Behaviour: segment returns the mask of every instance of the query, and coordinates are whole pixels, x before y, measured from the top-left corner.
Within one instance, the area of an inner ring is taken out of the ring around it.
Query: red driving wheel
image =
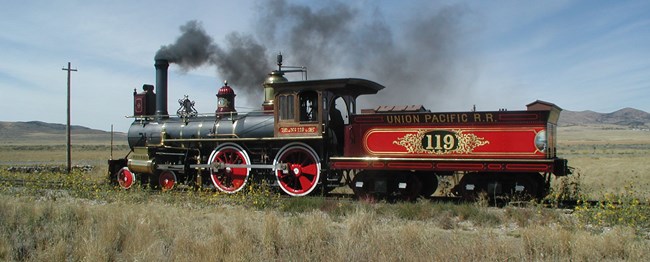
[[[247,182],[248,176],[250,171],[250,167],[224,167],[217,169],[213,168],[210,176],[214,186],[220,191],[228,193],[234,193],[239,191],[244,187]],[[227,143],[214,150],[209,160],[209,163],[218,163],[240,165],[247,165],[251,163],[246,152],[239,146],[235,144]]]
[[[275,170],[278,183],[284,192],[292,196],[303,196],[312,192],[316,187],[320,179],[320,160],[318,156],[311,147],[303,143],[295,142],[284,146],[280,151],[274,161],[274,165],[281,164],[286,164],[287,170]]]

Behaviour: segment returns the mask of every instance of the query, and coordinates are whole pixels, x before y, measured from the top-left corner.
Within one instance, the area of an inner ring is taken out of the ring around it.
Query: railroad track
[[[520,201],[513,201],[497,200],[487,204],[491,206],[500,207],[510,206],[523,207],[527,207],[540,204],[544,207],[549,208],[567,209],[572,210],[579,206],[595,207],[605,205],[612,205],[617,206],[625,204],[615,201],[581,200],[562,200],[558,201],[550,200],[544,200],[540,202]],[[42,189],[72,189],[73,187],[67,182],[62,181],[40,180],[9,178],[0,178],[0,186],[23,187],[30,187]],[[334,201],[366,201],[356,199],[353,194],[341,193],[330,193],[325,195],[305,196],[311,198],[317,198]],[[462,204],[471,202],[458,197],[435,196],[423,198],[433,203],[443,203]],[[79,188],[83,187],[104,186],[102,183],[91,182],[77,183],[73,186]],[[181,186],[175,187],[174,191],[181,192],[195,190],[190,186]],[[371,201],[383,201],[389,203],[394,203],[405,202],[398,200],[392,200],[380,199]],[[154,189],[148,191],[154,195],[162,193],[160,190]],[[279,199],[291,199],[295,197],[286,195],[282,195]],[[648,205],[648,203],[642,203],[642,205]],[[115,189],[119,191],[124,189]]]

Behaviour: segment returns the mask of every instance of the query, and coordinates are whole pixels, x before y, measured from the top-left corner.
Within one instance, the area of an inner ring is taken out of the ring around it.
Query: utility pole
[[[67,71],[67,123],[66,127],[67,145],[67,172],[70,173],[71,171],[71,135],[70,128],[71,130],[70,121],[70,110],[71,106],[70,105],[70,101],[71,71],[77,71],[77,69],[73,69],[71,68],[71,64],[72,63],[68,62],[67,68],[62,68],[62,70]]]

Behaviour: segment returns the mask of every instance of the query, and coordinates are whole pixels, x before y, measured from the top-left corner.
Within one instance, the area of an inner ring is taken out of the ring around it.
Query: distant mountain
[[[0,121],[0,143],[5,144],[9,144],[17,142],[28,142],[36,144],[41,143],[65,143],[66,139],[66,124],[47,123],[39,121],[19,122],[10,122]],[[110,141],[110,132],[92,129],[86,127],[75,125],[71,125],[71,135],[72,139],[78,142],[103,142]],[[114,132],[114,141],[126,140],[126,134],[118,132]]]
[[[631,108],[626,108],[610,113],[600,113],[592,111],[576,111],[562,110],[558,123],[559,126],[570,126],[601,125],[605,124],[610,125],[617,125],[622,127],[633,128],[650,129],[650,113]],[[39,121],[19,122],[10,122],[0,121],[0,144],[10,144],[18,142],[28,142],[33,144],[46,143],[65,143],[66,139],[66,126],[63,124],[47,123]],[[71,128],[71,136],[74,141],[87,143],[102,142],[110,141],[110,132],[92,129],[74,124]],[[115,143],[126,143],[126,133],[116,132],[112,135]]]
[[[631,128],[643,128],[647,129],[650,128],[650,113],[632,108],[626,108],[610,113],[599,113],[592,111],[571,111],[565,110],[561,112],[558,124],[560,126],[587,125],[595,125],[604,124],[624,126]]]
[[[18,131],[26,133],[56,133],[65,132],[67,126],[63,124],[47,123],[39,121],[19,122],[4,122],[0,121],[0,135],[4,133],[11,133],[14,131]],[[96,134],[107,133],[104,131],[91,129],[86,127],[75,125],[71,125],[71,132],[86,134]]]

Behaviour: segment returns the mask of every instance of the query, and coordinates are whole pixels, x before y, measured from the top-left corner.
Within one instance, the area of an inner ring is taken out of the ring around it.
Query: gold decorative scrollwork
[[[405,147],[408,153],[423,154],[433,154],[437,155],[452,154],[470,154],[476,148],[490,143],[483,138],[470,133],[466,133],[462,130],[443,131],[450,137],[452,133],[454,137],[449,139],[442,139],[437,135],[429,135],[437,131],[427,130],[418,130],[418,133],[414,134],[408,134],[398,139],[392,143],[398,145]]]

